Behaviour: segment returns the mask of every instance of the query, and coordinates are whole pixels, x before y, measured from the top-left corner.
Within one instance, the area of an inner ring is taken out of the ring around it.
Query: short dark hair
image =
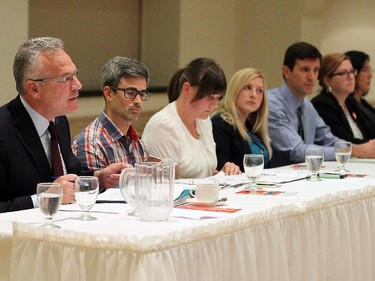
[[[117,87],[120,82],[121,78],[138,77],[142,77],[146,79],[147,85],[149,81],[149,71],[146,66],[142,63],[134,59],[126,57],[115,56],[108,61],[105,65],[102,70],[101,77],[101,90],[106,86],[113,88]]]
[[[348,56],[351,62],[354,69],[359,73],[363,67],[366,61],[369,61],[370,59],[369,55],[361,51],[357,51],[353,50],[352,51],[348,51],[344,54]]]
[[[304,59],[314,59],[318,58],[320,62],[322,58],[322,56],[319,50],[314,46],[308,43],[304,42],[296,42],[288,47],[285,53],[284,59],[284,63],[283,64],[289,68],[292,71],[294,67],[297,59],[303,60]]]

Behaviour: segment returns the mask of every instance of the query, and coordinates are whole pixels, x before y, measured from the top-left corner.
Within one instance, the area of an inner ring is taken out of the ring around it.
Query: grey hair
[[[14,59],[13,68],[13,73],[15,80],[16,84],[16,88],[19,94],[23,94],[24,90],[25,80],[32,78],[33,73],[38,73],[40,70],[40,58],[41,54],[46,52],[51,53],[56,52],[60,50],[64,50],[64,46],[62,40],[57,38],[49,37],[39,37],[30,39],[24,43],[20,46]]]
[[[132,77],[144,77],[148,85],[149,79],[149,71],[145,65],[134,59],[129,58],[125,57],[115,56],[106,63],[102,70],[101,77],[101,90],[106,86],[113,88],[117,87],[120,82],[121,78]]]

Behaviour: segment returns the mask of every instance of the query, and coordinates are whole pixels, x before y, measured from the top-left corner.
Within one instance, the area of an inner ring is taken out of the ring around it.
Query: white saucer
[[[207,207],[216,206],[221,206],[226,204],[226,201],[221,201],[212,203],[202,202],[197,201],[197,199],[195,198],[189,198],[185,200],[187,201],[187,202],[192,205],[197,206],[203,206]]]

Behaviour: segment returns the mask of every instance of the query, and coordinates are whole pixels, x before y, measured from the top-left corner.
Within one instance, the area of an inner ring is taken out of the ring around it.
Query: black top
[[[359,123],[357,118],[358,114],[355,110],[350,104],[346,104],[348,109],[349,113],[361,131],[363,135],[364,139],[359,139],[355,138],[345,114],[336,98],[334,97],[332,93],[322,92],[319,95],[312,99],[312,103],[319,114],[328,126],[330,126],[332,133],[339,138],[356,144],[363,143],[368,141],[368,137],[364,130]]]
[[[366,133],[367,137],[370,139],[374,139],[375,137],[375,108],[370,105],[366,100],[362,98],[360,103],[357,102],[352,93],[347,99],[346,102],[347,106],[354,108],[356,113],[358,114],[357,118],[357,122],[359,123]]]
[[[220,113],[215,115],[211,118],[213,127],[213,134],[216,145],[216,152],[218,164],[216,169],[220,171],[226,162],[232,162],[240,167],[241,171],[244,172],[243,162],[243,158],[244,154],[248,154],[252,153],[248,141],[243,138],[240,134],[238,129],[236,129],[222,118]],[[246,125],[249,130],[251,130],[252,126],[249,121],[246,121]]]

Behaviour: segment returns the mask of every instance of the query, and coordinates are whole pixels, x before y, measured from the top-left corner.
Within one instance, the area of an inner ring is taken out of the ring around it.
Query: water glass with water
[[[245,154],[243,159],[243,163],[244,169],[246,175],[249,179],[250,180],[250,184],[248,188],[250,191],[254,191],[262,189],[257,185],[257,180],[261,175],[263,171],[264,167],[264,159],[262,154]]]
[[[48,183],[41,183],[37,184],[37,197],[39,208],[45,216],[45,223],[42,227],[51,228],[61,228],[53,223],[53,217],[58,210],[62,202],[63,190],[62,185],[59,183],[46,182]]]
[[[335,170],[343,173],[349,172],[350,171],[346,169],[345,164],[346,163],[348,162],[351,156],[352,150],[352,144],[351,142],[343,141],[339,141],[334,144],[334,149],[336,161],[339,163],[339,167]]]
[[[322,164],[324,160],[324,149],[321,147],[313,146],[315,147],[307,147],[305,154],[305,159],[306,165],[311,175],[309,180],[312,181],[318,181],[322,180],[318,177],[318,174],[321,168]]]

